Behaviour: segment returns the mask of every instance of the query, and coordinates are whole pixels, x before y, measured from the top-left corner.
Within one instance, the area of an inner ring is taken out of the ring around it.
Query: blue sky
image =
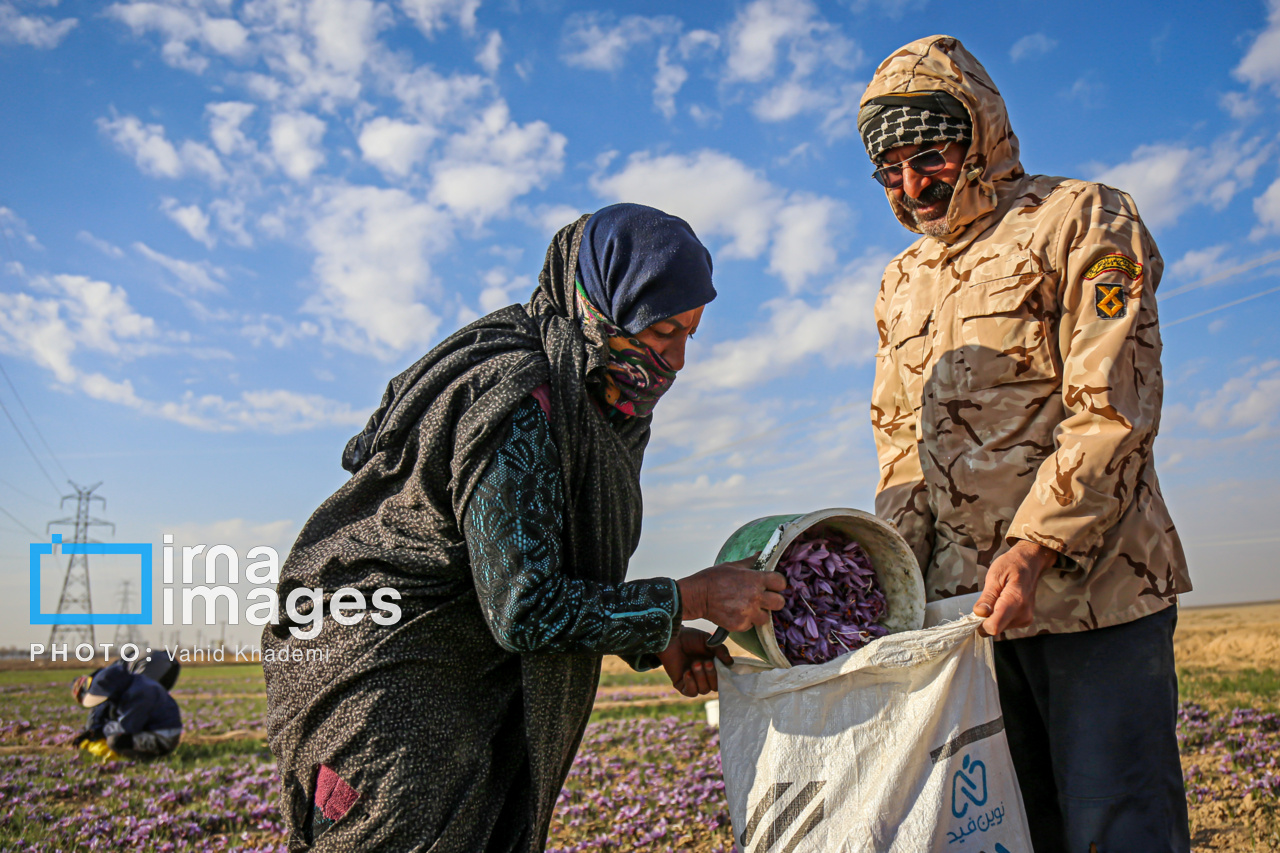
[[[680,379],[659,407],[644,479],[647,521],[632,573],[682,575],[705,566],[737,524],[763,514],[872,503],[876,471],[866,410],[875,342],[871,306],[884,263],[912,239],[891,216],[852,127],[858,99],[876,64],[898,45],[935,32],[959,36],[988,69],[1006,98],[1028,171],[1104,180],[1133,194],[1167,261],[1161,296],[1167,390],[1157,469],[1193,562],[1193,604],[1280,598],[1273,510],[1280,497],[1280,354],[1274,329],[1280,286],[1280,2],[1043,4],[777,0],[592,4],[553,0],[165,0],[116,3],[0,0],[0,367],[0,399],[22,432],[0,422],[0,645],[44,640],[48,631],[26,625],[27,545],[55,517],[67,477],[102,486],[117,542],[135,541],[277,546],[283,553],[307,515],[343,481],[340,448],[373,409],[387,381],[460,324],[529,295],[553,231],[580,215],[621,199],[652,204],[687,218],[715,255],[717,289]],[[124,568],[105,565],[94,577],[99,610],[114,599]],[[50,565],[42,594],[51,608],[59,569]],[[241,624],[227,635],[246,640],[257,633]]]

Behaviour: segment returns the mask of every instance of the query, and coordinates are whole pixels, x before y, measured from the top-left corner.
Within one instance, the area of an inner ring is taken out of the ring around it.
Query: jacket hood
[[[118,660],[116,663],[101,669],[94,674],[82,703],[87,707],[92,707],[104,701],[117,701],[120,697],[133,683],[134,675],[127,670]]]
[[[1003,98],[980,62],[953,36],[935,35],[912,42],[897,50],[879,65],[860,102],[860,109],[882,97],[943,90],[958,99],[969,112],[972,125],[972,140],[947,214],[948,232],[940,240],[947,244],[955,243],[968,227],[996,209],[1002,190],[1024,174],[1019,158],[1019,143],[1011,128]],[[910,231],[921,233],[907,212],[886,189],[886,195],[897,218]]]

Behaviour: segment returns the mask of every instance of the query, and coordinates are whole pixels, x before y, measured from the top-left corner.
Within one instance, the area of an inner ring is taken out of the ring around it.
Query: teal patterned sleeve
[[[503,648],[513,652],[578,652],[622,655],[636,668],[650,668],[657,663],[650,655],[663,650],[680,627],[680,602],[676,581],[666,578],[643,579],[610,586],[571,578],[562,573],[564,491],[558,454],[545,414],[531,396],[513,414],[509,436],[493,456],[464,513],[463,528],[480,605],[493,636]]]

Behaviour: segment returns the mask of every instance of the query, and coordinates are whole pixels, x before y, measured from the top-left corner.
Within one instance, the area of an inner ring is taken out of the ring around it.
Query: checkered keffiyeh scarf
[[[883,155],[893,148],[905,145],[925,145],[948,141],[967,142],[971,137],[971,126],[968,120],[952,116],[944,112],[907,105],[881,106],[860,128],[864,143],[871,161],[881,164]]]

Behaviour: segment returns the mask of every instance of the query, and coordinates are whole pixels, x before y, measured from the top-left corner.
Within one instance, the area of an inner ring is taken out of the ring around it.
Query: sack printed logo
[[[1107,272],[1114,271],[1120,272],[1131,280],[1136,281],[1142,277],[1143,265],[1121,254],[1108,254],[1095,262],[1085,271],[1084,280],[1090,281]]]
[[[1126,304],[1124,300],[1124,285],[1113,285],[1095,284],[1095,308],[1100,319],[1116,319],[1123,318],[1126,314]]]
[[[966,755],[963,759],[961,769],[954,774],[952,782],[952,812],[955,818],[963,818],[968,812],[970,804],[980,807],[986,803],[988,796],[986,771],[985,764]]]
[[[750,819],[738,839],[741,849],[750,853],[767,853],[776,849],[780,853],[790,853],[821,824],[825,817],[825,799],[816,797],[825,786],[825,781],[811,781],[804,784],[797,793],[784,803],[783,798],[795,783],[789,782],[777,782],[770,787],[751,810]],[[805,816],[793,832],[789,832],[803,814]]]

